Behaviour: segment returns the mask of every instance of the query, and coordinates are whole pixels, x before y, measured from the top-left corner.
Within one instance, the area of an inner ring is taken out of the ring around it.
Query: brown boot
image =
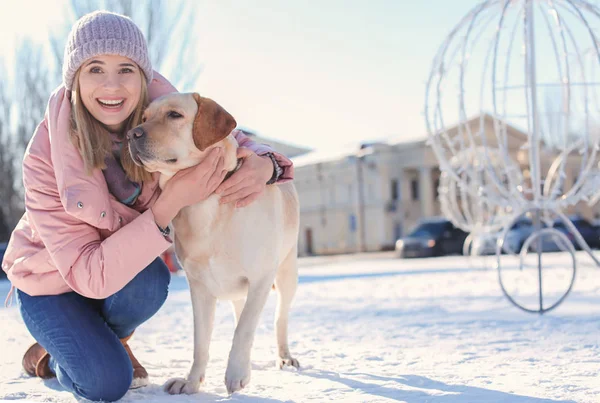
[[[146,370],[139,362],[133,354],[127,342],[131,338],[132,334],[120,340],[123,346],[127,352],[131,361],[133,368],[133,379],[131,384],[130,389],[135,389],[144,386],[148,385],[149,381],[149,377]]]
[[[49,365],[50,356],[44,348],[37,342],[30,346],[24,355],[22,362],[22,365],[26,373],[32,376],[36,376],[45,379],[55,378],[55,374],[50,370]]]

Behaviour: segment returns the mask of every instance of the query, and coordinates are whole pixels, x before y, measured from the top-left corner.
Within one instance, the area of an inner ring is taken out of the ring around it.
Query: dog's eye
[[[167,158],[166,163],[173,164],[177,162],[177,158],[172,158],[174,159],[168,159]]]
[[[167,115],[169,118],[182,118],[183,116],[177,112],[173,111],[169,111]]]
[[[146,118],[144,115],[142,118],[142,123],[145,123],[146,122]]]

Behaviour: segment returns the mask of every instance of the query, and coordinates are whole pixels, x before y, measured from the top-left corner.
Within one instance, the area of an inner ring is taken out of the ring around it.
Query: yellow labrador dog
[[[299,367],[299,362],[290,355],[287,338],[288,314],[297,286],[297,243],[299,220],[299,208],[296,190],[292,182],[275,186],[268,186],[261,196],[249,206],[237,209],[231,204],[219,204],[220,195],[214,194],[202,202],[182,209],[173,221],[175,251],[186,273],[190,288],[194,320],[194,360],[187,379],[178,378],[169,380],[164,387],[171,394],[196,393],[204,379],[209,355],[209,347],[217,299],[231,300],[236,320],[236,327],[225,376],[225,383],[229,394],[242,389],[249,383],[251,374],[250,357],[255,331],[263,308],[273,285],[278,294],[275,327],[278,350],[277,362],[280,368],[286,365]],[[221,147],[224,152],[225,168],[233,172],[238,166],[236,151],[238,144],[231,132],[237,126],[234,118],[213,100],[194,94],[175,93],[166,95],[152,102],[144,113],[145,122],[128,133],[130,153],[133,160],[151,172],[160,172],[160,183],[161,188],[180,170],[199,164],[212,148]]]

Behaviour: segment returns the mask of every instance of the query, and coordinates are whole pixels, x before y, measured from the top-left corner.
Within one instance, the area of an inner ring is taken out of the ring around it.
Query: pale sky
[[[448,33],[468,11],[480,2],[472,0],[439,0],[419,1],[397,0],[313,0],[291,1],[267,0],[242,1],[228,0],[203,0],[198,3],[198,29],[201,47],[193,49],[204,68],[195,89],[204,95],[213,98],[234,115],[239,124],[252,129],[267,137],[319,149],[331,149],[341,144],[382,139],[410,140],[427,136],[423,114],[426,82],[434,55]],[[11,51],[14,35],[30,35],[34,40],[45,42],[47,30],[63,22],[60,4],[65,1],[0,0],[0,50],[6,58]]]

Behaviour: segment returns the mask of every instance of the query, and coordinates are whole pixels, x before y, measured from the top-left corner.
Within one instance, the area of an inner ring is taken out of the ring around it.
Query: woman
[[[241,207],[253,201],[269,182],[292,180],[292,162],[265,146],[255,144],[237,130],[236,137],[241,146],[238,157],[246,159],[241,169],[225,182],[222,158],[217,148],[200,165],[178,173],[161,193],[157,186],[157,176],[149,174],[131,162],[124,139],[125,132],[140,123],[143,111],[149,100],[176,90],[152,69],[144,37],[138,27],[127,17],[107,12],[95,12],[80,18],[72,28],[65,51],[63,69],[63,85],[52,94],[45,116],[31,140],[23,162],[26,212],[11,236],[3,266],[14,288],[23,320],[36,342],[25,353],[22,366],[29,375],[45,378],[56,376],[63,387],[78,396],[92,400],[114,401],[122,397],[129,388],[148,384],[148,374],[132,353],[127,343],[136,327],[154,315],[166,299],[170,277],[167,266],[157,257],[171,245],[167,225],[181,208],[203,200],[217,190],[223,202],[232,202]]]

